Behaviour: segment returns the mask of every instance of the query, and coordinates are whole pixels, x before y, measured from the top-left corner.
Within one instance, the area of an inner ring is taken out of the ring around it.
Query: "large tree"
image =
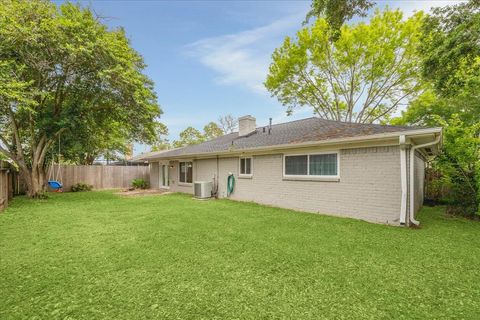
[[[51,149],[60,135],[67,141],[77,138],[89,140],[84,136],[100,136],[114,130],[115,138],[121,133],[131,141],[149,141],[155,138],[156,119],[161,113],[153,88],[153,84],[142,72],[145,67],[142,57],[132,49],[123,29],[109,30],[88,10],[67,2],[59,7],[47,1],[9,0],[0,0],[0,152],[15,162],[27,186],[28,196],[35,197],[45,189],[45,170]]]
[[[463,125],[473,125],[480,122],[480,64],[480,1],[472,1],[455,5],[435,8],[426,16],[422,24],[419,51],[421,55],[423,80],[428,83],[428,90],[412,102],[401,118],[395,119],[395,123],[404,123],[433,126],[438,125],[439,119],[447,121],[456,113]]]
[[[421,70],[417,50],[419,42],[422,14],[418,13],[407,19],[403,19],[402,13],[398,10],[387,10],[381,12],[377,10],[369,22],[342,26],[337,40],[331,40],[331,28],[325,19],[318,19],[315,24],[299,31],[295,39],[287,37],[282,46],[274,51],[265,86],[287,109],[290,114],[294,108],[306,106],[312,108],[315,113],[321,117],[333,120],[366,123],[387,121],[400,105],[404,104],[417,95],[421,88],[418,78]]]
[[[433,126],[442,126],[444,130],[444,139],[441,154],[430,164],[440,178],[428,183],[427,190],[451,190],[447,193],[442,192],[429,194],[438,200],[447,200],[449,204],[448,209],[451,213],[457,213],[471,216],[480,214],[480,94],[480,1],[469,1],[471,2],[435,9],[423,22],[420,51],[422,58],[422,68],[424,80],[429,85],[429,89],[409,105],[408,109],[402,113],[402,117],[393,120],[395,124],[411,124]]]

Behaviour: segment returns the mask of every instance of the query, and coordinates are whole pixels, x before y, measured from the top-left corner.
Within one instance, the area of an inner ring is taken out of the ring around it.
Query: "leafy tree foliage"
[[[213,121],[204,126],[204,130],[203,128],[204,133],[203,135],[205,140],[209,140],[222,136],[224,133],[222,129],[220,128],[218,124]]]
[[[456,75],[458,70],[473,63],[480,54],[480,1],[476,0],[463,3],[453,6],[440,7],[433,10],[432,14],[427,16],[423,26],[420,50],[423,56],[423,76],[432,82],[436,90],[443,95],[451,95],[456,94],[458,89],[462,89],[465,84],[462,82],[463,77]]]
[[[392,122],[399,124],[414,124],[444,127],[444,141],[441,155],[432,164],[433,169],[440,174],[440,179],[433,182],[434,186],[439,185],[451,191],[443,200],[450,201],[449,212],[472,216],[480,213],[480,167],[479,163],[480,155],[479,125],[480,121],[480,44],[480,14],[478,0],[437,9],[424,20],[421,50],[423,61],[423,75],[430,88],[410,105],[400,118]]]
[[[311,9],[307,14],[305,22],[306,24],[313,17],[317,18],[321,17],[325,18],[335,35],[337,35],[342,25],[355,16],[365,17],[369,9],[373,7],[375,3],[369,0],[312,0]]]
[[[186,146],[191,145],[198,144],[205,141],[204,137],[200,131],[190,126],[178,134],[180,139],[173,142],[173,146],[177,148]]]
[[[467,125],[459,119],[458,115],[454,115],[447,121],[439,120],[440,124],[444,127],[443,151],[436,161],[435,168],[441,172],[442,183],[447,184],[451,191],[448,199],[454,205],[449,207],[449,212],[454,214],[467,215],[479,215],[480,193],[480,122],[472,125]]]
[[[287,113],[291,113],[294,108],[305,106],[312,108],[320,117],[339,121],[366,123],[387,121],[392,113],[401,105],[417,95],[421,89],[418,79],[420,67],[417,49],[419,43],[422,14],[418,13],[404,21],[401,11],[386,10],[381,12],[377,10],[371,19],[369,24],[361,23],[351,26],[343,25],[337,40],[332,41],[330,26],[326,19],[318,19],[315,24],[298,32],[296,39],[286,38],[282,46],[274,51],[265,86],[283,105],[287,106]]]
[[[46,1],[0,0],[0,152],[14,161],[27,185],[29,197],[40,195],[45,187],[45,170],[52,148],[61,134],[70,150],[64,155],[74,158],[81,152],[92,154],[103,143],[105,147],[125,141],[154,141],[156,120],[161,114],[153,88],[153,82],[142,73],[145,66],[141,56],[132,49],[123,29],[109,30],[87,9],[68,3],[58,6]],[[72,146],[77,141],[78,147]]]
[[[224,133],[217,123],[213,122],[213,121],[205,125],[203,129],[203,133],[196,129],[192,127],[188,127],[183,131],[179,135],[180,139],[173,142],[173,147],[184,147],[184,146],[197,144],[222,136]]]

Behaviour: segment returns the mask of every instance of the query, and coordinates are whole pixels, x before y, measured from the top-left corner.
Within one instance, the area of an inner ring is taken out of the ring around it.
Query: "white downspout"
[[[407,166],[406,159],[407,155],[406,150],[406,138],[404,134],[399,137],[400,150],[400,154],[401,186],[401,196],[400,221],[400,225],[405,225],[406,221],[407,205]]]
[[[434,145],[440,142],[441,136],[442,135],[438,135],[436,139],[432,142],[426,143],[421,145],[417,145],[412,147],[410,153],[410,204],[409,221],[418,226],[420,223],[419,221],[415,220],[414,215],[414,198],[415,194],[414,189],[414,175],[415,155],[415,151],[418,149],[433,145]]]

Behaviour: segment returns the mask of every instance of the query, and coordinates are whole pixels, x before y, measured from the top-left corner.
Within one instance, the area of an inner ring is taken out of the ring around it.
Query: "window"
[[[303,155],[299,156],[286,156],[285,159],[285,174],[288,175],[308,175],[308,156],[306,155]]]
[[[321,176],[332,177],[338,177],[338,153],[328,153],[323,154],[299,155],[284,156],[284,176],[312,176],[317,177]]]
[[[252,158],[240,158],[240,175],[252,176]]]
[[[179,167],[179,181],[182,183],[192,183],[193,171],[193,166],[192,162],[180,162]]]
[[[337,176],[337,154],[322,154],[318,155],[309,155],[309,175],[332,176]]]

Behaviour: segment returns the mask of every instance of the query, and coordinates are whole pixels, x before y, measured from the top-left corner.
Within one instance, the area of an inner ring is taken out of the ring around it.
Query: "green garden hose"
[[[233,174],[230,174],[227,179],[227,196],[230,196],[233,192],[234,191],[235,179]]]

